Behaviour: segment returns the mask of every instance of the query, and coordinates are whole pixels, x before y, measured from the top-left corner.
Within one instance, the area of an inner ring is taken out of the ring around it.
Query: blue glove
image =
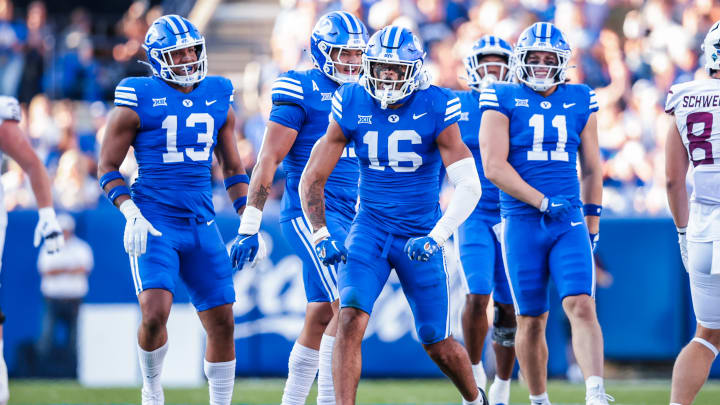
[[[590,243],[591,241],[592,252],[595,253],[597,248],[597,245],[599,241],[599,233],[589,233]]]
[[[562,197],[545,197],[541,204],[540,211],[553,220],[560,220],[566,218],[569,212],[572,207],[570,202],[566,199]]]
[[[246,234],[238,234],[232,243],[230,254],[233,267],[237,270],[241,270],[245,264],[246,261],[253,262],[260,248],[260,243],[258,233],[250,235]]]
[[[410,259],[410,260],[427,261],[437,252],[441,249],[440,247],[434,239],[428,236],[416,237],[408,239],[405,245],[404,250]]]
[[[330,236],[320,241],[315,245],[315,249],[319,258],[325,266],[329,266],[334,265],[340,262],[346,263],[347,259],[347,250],[344,245]]]

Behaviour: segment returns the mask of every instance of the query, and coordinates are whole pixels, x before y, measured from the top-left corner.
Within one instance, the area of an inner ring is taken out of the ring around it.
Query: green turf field
[[[9,404],[139,404],[139,388],[100,388],[92,389],[84,388],[72,381],[11,380],[10,384],[11,396]],[[364,404],[460,404],[459,396],[448,380],[436,380],[363,380],[359,386],[358,402]],[[615,405],[667,405],[669,401],[669,381],[608,381],[606,390],[616,398]],[[234,404],[279,404],[283,387],[283,380],[275,379],[242,379],[236,381],[234,396]],[[549,393],[554,405],[584,404],[584,386],[559,381],[549,384]],[[206,388],[196,389],[165,389],[166,404],[208,404],[208,396]],[[706,384],[696,401],[695,405],[720,405],[720,382]],[[519,384],[513,384],[511,402],[515,404],[528,404],[527,390]],[[315,391],[310,394],[308,403],[314,403]]]

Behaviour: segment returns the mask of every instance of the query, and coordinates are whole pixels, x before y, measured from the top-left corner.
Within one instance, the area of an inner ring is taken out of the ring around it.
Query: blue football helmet
[[[357,82],[362,69],[362,63],[357,64],[340,62],[340,57],[343,51],[352,50],[364,51],[368,40],[367,29],[359,19],[350,13],[342,11],[333,11],[321,17],[313,29],[311,37],[310,54],[316,67],[331,79],[340,84],[348,82]],[[339,66],[345,66],[350,73],[344,73],[338,70]],[[336,59],[332,59],[333,54],[337,49]]]
[[[147,31],[143,45],[150,66],[154,75],[166,81],[183,86],[191,86],[203,80],[207,73],[207,60],[205,40],[196,27],[189,20],[177,15],[165,15],[155,20]],[[197,61],[183,64],[175,64],[172,59],[171,52],[190,47],[194,47],[197,55]],[[176,71],[185,71],[184,75]]]
[[[571,56],[571,49],[562,32],[551,23],[541,22],[532,25],[521,34],[514,50],[514,60],[516,75],[519,80],[536,91],[544,91],[556,85],[564,83],[567,77],[568,64]],[[528,52],[541,51],[556,53],[558,65],[527,64]],[[536,77],[535,68],[548,69],[546,77]]]
[[[385,108],[390,104],[401,102],[421,85],[424,77],[423,66],[425,54],[420,40],[408,29],[396,26],[388,26],[374,34],[370,39],[363,60],[364,75],[361,81],[364,87],[371,96],[381,102],[381,107]],[[389,77],[386,73],[395,73],[395,78]]]
[[[463,59],[463,61],[468,77],[468,83],[469,87],[477,91],[481,91],[483,87],[495,81],[509,82],[512,78],[510,64],[513,54],[512,47],[504,40],[496,36],[486,35],[481,38],[473,44],[471,54]],[[479,62],[483,57],[489,55],[499,56],[504,58],[506,62]],[[489,66],[500,66],[500,77],[496,77],[487,71]]]

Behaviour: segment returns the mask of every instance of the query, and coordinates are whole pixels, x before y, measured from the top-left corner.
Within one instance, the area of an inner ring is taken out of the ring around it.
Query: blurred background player
[[[303,261],[303,278],[307,304],[303,328],[291,351],[288,366],[288,377],[283,394],[282,405],[304,404],[317,372],[318,376],[318,405],[335,404],[331,367],[337,323],[338,292],[337,288],[338,264],[331,264],[319,258],[312,245],[313,232],[303,216],[298,189],[300,179],[312,149],[318,139],[326,133],[331,106],[331,96],[341,84],[357,81],[362,67],[361,58],[367,42],[367,31],[362,22],[350,13],[339,11],[326,14],[319,19],[312,32],[310,50],[316,68],[303,71],[288,71],[275,80],[272,90],[272,109],[249,191],[249,202],[238,231],[239,235],[231,253],[235,266],[242,267],[246,260],[254,261],[261,242],[258,233],[264,206],[269,194],[277,167],[282,162],[287,177],[282,202],[283,209],[280,219],[283,235],[293,245],[295,252]],[[328,230],[339,243],[343,244],[354,216],[357,197],[358,165],[354,149],[351,145],[344,149],[342,158],[327,181]]]
[[[331,262],[348,261],[339,274],[339,288],[342,307],[338,322],[338,338],[333,367],[338,403],[345,405],[354,405],[361,371],[361,344],[373,306],[394,267],[414,315],[416,332],[426,351],[462,393],[463,403],[487,404],[486,394],[475,385],[467,352],[449,335],[449,312],[448,277],[442,245],[470,214],[480,198],[481,188],[471,153],[463,143],[456,123],[461,115],[459,100],[451,91],[428,85],[423,69],[424,51],[418,38],[405,28],[389,25],[373,35],[363,56],[364,75],[361,84],[350,84],[340,87],[333,96],[331,120],[326,134],[314,148],[301,182],[303,209],[313,227],[313,241],[321,258]],[[359,209],[345,244],[328,231],[325,206],[325,184],[349,143],[354,143],[360,164]],[[446,166],[450,180],[456,188],[446,213],[441,216],[439,204],[439,172],[441,163]]]
[[[226,188],[238,213],[245,207],[248,178],[238,154],[234,130],[235,116],[232,106],[233,86],[227,78],[207,75],[205,39],[190,21],[177,15],[166,15],[155,20],[148,30],[143,45],[154,76],[126,78],[117,85],[115,93],[115,109],[111,112],[101,150],[98,172],[101,186],[127,219],[123,243],[130,258],[132,275],[143,317],[138,332],[138,352],[143,380],[142,405],[162,404],[164,400],[160,379],[163,361],[168,348],[167,323],[174,292],[176,275],[183,279],[207,335],[204,370],[209,382],[210,405],[230,405],[235,374],[234,323],[232,304],[235,300],[231,262],[214,219],[211,185],[211,167],[213,151],[222,167]],[[119,169],[132,144],[139,167],[139,177],[132,187],[132,198]]]
[[[21,119],[21,111],[18,102],[15,98],[0,95],[0,151],[6,154],[16,162],[23,170],[28,175],[37,204],[39,219],[34,232],[33,244],[37,248],[43,240],[43,250],[49,254],[57,253],[64,245],[64,238],[53,207],[52,197],[49,177],[44,166],[32,149],[27,139],[18,124]],[[5,317],[0,309],[0,404],[8,403],[9,393],[7,368],[4,360],[2,334]],[[0,204],[0,258],[4,246],[7,223],[7,215],[4,204]],[[3,190],[0,184],[0,202],[3,202]]]
[[[486,176],[501,189],[502,249],[517,316],[516,353],[529,387],[531,403],[541,405],[550,404],[546,391],[548,354],[545,334],[548,312],[548,281],[552,276],[571,326],[575,356],[586,380],[586,404],[605,405],[610,397],[605,394],[603,379],[603,338],[597,318],[594,299],[595,283],[592,255],[598,236],[602,194],[602,171],[597,138],[596,95],[587,85],[565,84],[571,50],[562,32],[551,23],[535,23],[522,33],[513,52],[519,84],[495,83],[482,90],[480,105],[483,115],[480,132],[480,147]],[[578,156],[582,173],[579,181],[576,166]]]
[[[720,92],[720,22],[716,22],[706,35],[702,47],[705,57],[705,67],[710,78],[677,84],[670,89],[665,108],[667,113],[674,116],[676,125],[671,126],[666,140],[666,172],[668,201],[678,233],[682,260],[689,275],[692,300],[697,324],[695,336],[678,355],[673,370],[671,396],[671,405],[688,405],[692,403],[708,376],[711,366],[720,351],[720,249],[720,233],[718,229],[720,210],[720,193],[718,189],[720,178],[720,150],[716,145],[720,135],[716,122],[720,122],[717,101]],[[686,176],[690,161],[693,165],[692,175],[693,193],[688,202]]]
[[[57,345],[59,352],[68,354],[72,368],[76,368],[77,360],[77,327],[79,310],[83,299],[88,291],[88,277],[93,267],[93,253],[89,244],[75,235],[75,219],[67,213],[61,213],[57,218],[62,230],[65,241],[65,246],[60,252],[53,254],[43,251],[39,254],[37,266],[41,276],[41,291],[46,303],[42,336],[38,344],[38,354],[44,363],[46,367],[52,367],[50,356],[56,346],[56,335],[58,330],[63,328],[66,332],[63,344]]]
[[[500,227],[499,189],[484,176],[480,153],[478,136],[481,116],[478,100],[482,89],[491,83],[498,81],[506,82],[512,80],[510,66],[512,48],[507,42],[497,36],[484,36],[474,43],[470,55],[463,60],[471,91],[455,91],[460,100],[462,112],[458,124],[463,141],[472,153],[482,186],[482,196],[470,217],[459,226],[456,235],[456,244],[460,265],[465,275],[468,291],[462,317],[464,340],[472,365],[473,373],[478,386],[485,390],[487,379],[482,362],[483,349],[488,329],[487,308],[492,292],[494,305],[493,333],[492,337],[496,363],[496,377],[487,395],[491,404],[509,404],[510,381],[515,360],[514,343],[516,324],[512,300],[503,264],[499,238],[494,231]]]

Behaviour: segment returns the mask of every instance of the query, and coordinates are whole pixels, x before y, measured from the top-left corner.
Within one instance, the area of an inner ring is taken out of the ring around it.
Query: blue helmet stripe
[[[348,13],[344,12],[340,12],[338,13],[344,22],[346,26],[347,33],[351,33],[355,32],[355,28],[348,17]]]
[[[494,46],[495,44],[495,38],[494,36],[490,36],[489,38],[490,44],[490,46]]]
[[[188,27],[183,20],[183,18],[179,16],[175,16],[175,18],[179,23],[179,25],[184,33],[189,31]]]
[[[385,37],[384,35],[383,47],[388,48],[390,48],[393,40],[396,33],[397,28],[395,26],[391,26],[386,32]]]
[[[551,27],[549,23],[544,23],[545,31],[545,35],[543,36],[549,38],[551,35]]]
[[[355,25],[355,31],[353,32],[361,33],[362,31],[362,22],[353,14],[349,14],[351,18],[350,18],[353,23],[354,27]]]
[[[402,35],[402,31],[401,28],[397,27],[395,27],[395,36],[392,45],[396,50],[396,52],[399,45]]]
[[[180,31],[179,31],[178,27],[172,19],[171,16],[168,15],[163,17],[163,20],[168,23],[168,24],[175,35],[179,35]]]

